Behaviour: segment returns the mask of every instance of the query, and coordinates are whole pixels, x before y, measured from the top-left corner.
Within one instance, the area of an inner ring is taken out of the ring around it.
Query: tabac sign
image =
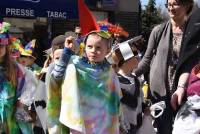
[[[57,19],[77,19],[78,17],[77,5],[77,1],[75,0],[0,0],[0,16],[5,16],[22,17],[26,17],[24,18],[31,17],[29,18],[36,17],[45,17]]]

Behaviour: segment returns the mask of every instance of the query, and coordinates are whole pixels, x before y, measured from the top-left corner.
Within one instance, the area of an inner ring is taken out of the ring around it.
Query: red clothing
[[[189,82],[187,90],[187,95],[190,96],[195,95],[195,94],[199,96],[200,96],[200,77],[197,76],[198,73],[200,73],[200,64],[196,65],[192,70],[189,78]]]

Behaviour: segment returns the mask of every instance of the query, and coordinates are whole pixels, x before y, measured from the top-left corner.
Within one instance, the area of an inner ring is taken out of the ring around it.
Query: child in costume
[[[60,36],[56,36],[52,41],[51,46],[51,53],[50,51],[51,59],[52,59],[51,62],[48,67],[46,74],[45,82],[46,86],[47,94],[47,125],[49,134],[55,134],[59,133],[60,134],[65,133],[63,134],[68,133],[68,128],[64,127],[59,121],[59,112],[56,111],[60,111],[60,106],[61,100],[60,87],[54,87],[56,84],[50,84],[50,76],[53,69],[55,65],[58,61],[62,53],[64,46],[65,40],[67,36],[65,35],[58,35]],[[53,85],[53,87],[51,86]]]
[[[28,43],[25,47],[25,48],[20,51],[20,57],[18,58],[17,59],[18,62],[26,67],[30,70],[33,71],[36,76],[38,76],[40,73],[42,68],[40,67],[36,64],[35,63],[36,58],[33,54],[35,46],[36,40],[34,39]]]
[[[53,80],[61,84],[61,94],[62,98],[61,102],[60,119],[59,119],[61,123],[70,128],[70,132],[73,134],[79,133],[84,134],[119,134],[119,124],[118,124],[120,92],[119,83],[117,76],[105,59],[105,55],[106,56],[110,50],[110,34],[104,31],[93,31],[88,34],[85,39],[85,45],[86,43],[85,52],[86,57],[81,57],[73,55],[75,48],[73,44],[73,38],[70,37],[66,39],[65,47],[62,55],[59,62],[55,66],[52,72],[52,76],[50,84],[53,84]]]
[[[60,55],[61,55],[60,52],[56,51],[58,52],[55,51],[59,49],[60,50],[64,48],[64,44],[66,36],[64,35],[60,35],[56,36],[52,41],[51,44],[51,48],[48,49],[44,51],[47,55],[46,54],[47,58],[44,63],[43,67],[41,71],[41,75],[45,76],[48,71],[49,73],[49,67],[49,66],[53,66],[51,64],[53,63],[55,59],[59,59]],[[50,70],[52,71],[52,67],[50,67],[51,68]],[[46,80],[46,77],[45,78]]]
[[[126,134],[145,134],[143,133],[153,134],[154,132],[153,127],[150,121],[146,123],[143,122],[143,118],[148,115],[144,115],[144,111],[143,111],[145,108],[143,104],[144,102],[143,93],[141,87],[141,79],[133,74],[134,69],[136,69],[140,58],[138,49],[135,47],[139,47],[136,45],[141,45],[142,36],[138,36],[130,40],[120,43],[116,44],[112,49],[110,53],[106,56],[106,58],[109,62],[115,69],[118,75],[119,80],[122,93],[122,97],[120,100],[121,104],[120,125],[120,129],[121,133]],[[146,128],[143,124],[150,126],[150,129]],[[140,130],[145,128],[147,130],[143,131],[142,130]]]
[[[8,30],[10,26],[10,24],[5,22],[1,23],[0,24],[0,121],[1,119],[0,126],[0,131],[1,133],[12,134],[31,134],[32,132],[30,126],[23,120],[18,120],[17,116],[16,115],[17,109],[21,109],[23,105],[18,105],[18,102],[21,101],[20,98],[23,97],[22,95],[25,89],[25,85],[27,84],[25,80],[25,69],[14,61],[11,57],[11,52],[10,47],[11,41],[9,37]],[[27,119],[27,116],[24,116],[23,119]]]
[[[188,134],[199,134],[200,132],[200,63],[193,68],[190,74],[188,83],[187,92],[187,100],[185,104],[181,107],[176,116],[173,129],[173,134],[177,134],[181,133]]]
[[[38,119],[38,115],[40,117],[45,117],[46,94],[45,85],[43,82],[38,79],[40,69],[41,68],[34,63],[34,62],[36,58],[32,55],[35,44],[35,40],[32,41],[28,43],[28,44],[25,48],[21,45],[20,40],[17,39],[13,37],[11,38],[12,42],[12,46],[11,49],[17,51],[12,51],[12,56],[15,56],[15,59],[25,66],[25,83],[29,83],[24,85],[24,89],[20,98],[20,100],[17,104],[21,106],[23,108],[17,108],[16,115],[19,120],[26,120],[26,123],[30,126],[34,125],[33,130],[34,132],[39,133],[43,133],[43,131],[42,127],[44,128],[44,131],[46,131],[46,125],[43,120],[45,119],[43,118]],[[26,119],[22,118],[24,117],[28,117]],[[17,55],[19,51],[20,55]],[[40,121],[41,123],[42,121],[42,126],[41,125]],[[31,127],[31,131],[32,131],[32,127]],[[24,115],[26,114],[27,116]]]

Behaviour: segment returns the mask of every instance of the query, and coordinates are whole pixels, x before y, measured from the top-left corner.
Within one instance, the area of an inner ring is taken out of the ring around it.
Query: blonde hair
[[[87,39],[86,38],[85,41],[85,45],[87,45],[87,40],[88,38],[92,36],[94,37],[94,36],[100,39],[106,44],[108,49],[111,49],[111,39],[107,39],[100,36],[96,33],[92,33],[88,35]]]
[[[11,51],[9,46],[6,46],[6,52],[4,56],[5,69],[5,73],[7,80],[11,82],[11,83],[15,88],[17,85],[17,68],[15,63],[11,57]]]

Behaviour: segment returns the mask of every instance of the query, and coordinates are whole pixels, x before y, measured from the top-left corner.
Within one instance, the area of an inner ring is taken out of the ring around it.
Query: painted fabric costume
[[[1,63],[0,65],[0,106],[0,117],[1,121],[0,126],[1,130],[0,132],[4,132],[7,134],[17,134],[21,133],[23,134],[27,134],[31,133],[29,126],[25,125],[27,124],[23,122],[16,119],[15,114],[14,107],[16,104],[18,98],[21,97],[22,91],[23,93],[23,89],[25,82],[25,71],[17,64],[16,63],[17,73],[17,79],[18,85],[17,83],[17,88],[13,87],[13,85],[6,79],[5,72],[5,68]]]
[[[34,63],[33,65],[29,66],[27,66],[27,68],[35,73],[36,73],[36,74],[41,72],[42,68],[38,66],[38,65]]]
[[[53,62],[52,64],[50,64],[46,75],[45,82],[47,90],[47,125],[49,133],[54,134],[60,133],[61,134],[67,134],[68,132],[68,128],[64,126],[64,125],[60,123],[59,119],[61,103],[61,82],[58,83],[56,80],[50,77],[52,71],[55,65]]]
[[[88,62],[87,58],[81,58],[77,56],[71,56],[72,54],[71,50],[65,48],[63,54],[59,63],[55,67],[52,73],[53,78],[56,80],[61,80],[64,76],[64,80],[62,84],[61,91],[62,98],[61,102],[61,106],[60,119],[61,123],[67,126],[71,129],[85,133],[90,134],[88,133],[103,134],[101,133],[108,134],[119,134],[118,125],[118,119],[120,91],[119,84],[116,74],[111,69],[107,62],[104,62],[96,64],[92,64]]]

